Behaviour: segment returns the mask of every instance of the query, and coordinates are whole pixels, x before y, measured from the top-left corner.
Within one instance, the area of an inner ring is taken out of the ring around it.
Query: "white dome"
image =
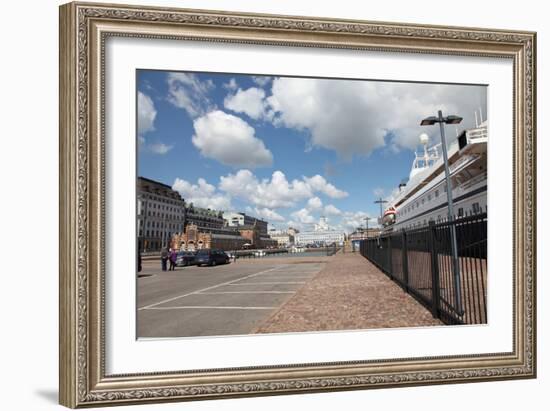
[[[430,139],[429,136],[425,133],[423,133],[419,135],[420,143],[423,145],[429,144],[428,143]]]

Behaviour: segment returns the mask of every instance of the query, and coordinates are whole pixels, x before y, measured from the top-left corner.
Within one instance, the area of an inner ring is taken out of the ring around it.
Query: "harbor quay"
[[[254,259],[240,259],[229,264],[212,267],[179,267],[174,271],[162,272],[158,261],[148,260],[143,262],[143,269],[136,280],[139,305],[137,311],[138,337],[182,337],[313,331],[363,329],[439,325],[443,324],[374,265],[358,253],[340,252],[332,256],[316,255],[283,258],[272,256]]]

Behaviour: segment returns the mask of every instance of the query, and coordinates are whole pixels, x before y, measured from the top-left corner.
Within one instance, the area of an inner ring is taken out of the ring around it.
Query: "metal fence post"
[[[394,279],[393,272],[392,250],[392,248],[391,235],[389,235],[387,245],[388,243],[388,274],[392,280]]]
[[[432,289],[432,314],[434,318],[439,318],[440,294],[439,273],[438,254],[436,248],[435,236],[436,232],[434,221],[430,221],[429,226],[429,242],[431,258]]]
[[[405,289],[407,292],[409,291],[408,266],[407,240],[406,230],[402,230],[402,257],[403,277],[403,281]]]

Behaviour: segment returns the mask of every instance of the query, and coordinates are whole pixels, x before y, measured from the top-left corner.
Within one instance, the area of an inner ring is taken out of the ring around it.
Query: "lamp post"
[[[448,215],[449,222],[451,223],[451,246],[453,265],[453,273],[455,289],[455,301],[456,309],[459,315],[463,315],[464,313],[462,303],[460,276],[460,271],[458,261],[457,248],[456,227],[454,223],[454,217],[452,191],[452,187],[449,170],[447,148],[445,135],[444,124],[459,124],[463,118],[455,115],[449,115],[444,118],[440,109],[437,117],[433,116],[423,119],[420,124],[422,126],[433,125],[439,122],[442,149],[444,164],[447,197]]]
[[[383,212],[382,206],[383,204],[388,202],[387,200],[383,200],[381,197],[377,200],[373,202],[376,203],[380,205],[380,224],[382,224]]]
[[[368,239],[368,221],[372,218],[370,217],[366,216],[368,217],[365,217],[364,219],[366,222],[366,236]]]

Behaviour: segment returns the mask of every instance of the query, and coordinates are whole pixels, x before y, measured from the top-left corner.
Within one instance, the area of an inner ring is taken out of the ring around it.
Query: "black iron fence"
[[[436,224],[432,222],[428,225],[419,228],[388,233],[375,238],[362,240],[360,244],[360,253],[378,267],[405,290],[432,311],[433,315],[448,324],[480,324],[487,323],[487,213],[482,213]],[[454,273],[451,238],[453,226],[456,232],[458,273]]]

